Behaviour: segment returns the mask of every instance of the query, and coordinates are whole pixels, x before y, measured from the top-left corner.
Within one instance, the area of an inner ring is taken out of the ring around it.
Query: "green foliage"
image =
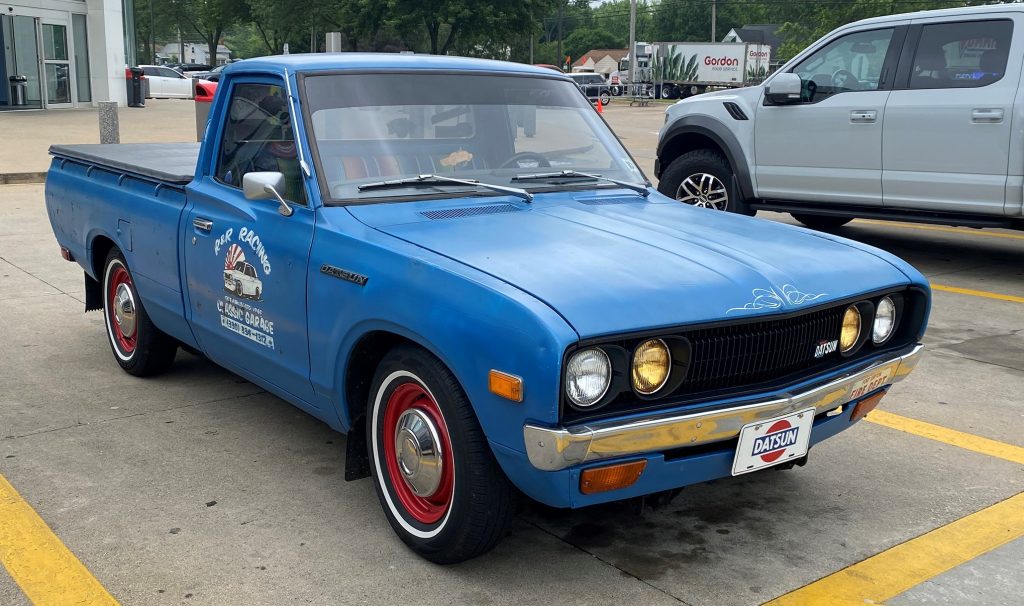
[[[599,3],[581,0],[301,0],[151,0],[153,16],[150,20],[149,4],[136,0],[135,13],[140,58],[152,58],[151,37],[160,43],[174,38],[179,28],[186,39],[201,38],[212,46],[224,36],[242,57],[256,53],[280,53],[285,42],[296,52],[308,50],[312,33],[322,48],[324,31],[339,31],[348,50],[396,51],[406,49],[439,54],[456,54],[528,61],[532,42],[534,62],[561,64],[567,54],[574,59],[593,48],[627,48],[630,0],[609,0]],[[992,3],[988,0],[839,0],[814,2],[798,0],[717,0],[716,30],[712,36],[710,0],[638,0],[636,38],[642,41],[718,41],[731,29],[750,24],[780,24],[783,44],[774,51],[773,62],[787,59],[827,32],[843,24],[863,18],[917,10]],[[686,74],[686,63],[672,64],[665,62],[658,68]],[[747,74],[759,79],[761,74]]]

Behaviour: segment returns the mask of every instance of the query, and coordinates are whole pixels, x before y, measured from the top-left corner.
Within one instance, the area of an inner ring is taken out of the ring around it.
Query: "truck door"
[[[905,31],[905,27],[884,27],[845,34],[827,42],[788,71],[798,74],[803,84],[802,103],[782,105],[758,105],[755,123],[755,156],[758,197],[772,199],[882,206],[882,136],[883,115]]]
[[[208,141],[217,147],[209,166],[199,166],[202,177],[187,188],[190,207],[183,231],[186,278],[191,325],[204,352],[214,361],[245,376],[257,377],[310,404],[314,401],[310,380],[306,308],[306,278],[314,221],[299,166],[286,93],[281,79],[244,79],[230,84],[227,111],[218,129],[210,128]],[[241,187],[243,175],[255,171],[283,172],[287,186],[282,194],[295,211],[288,218],[278,213],[278,202],[245,199]]]
[[[985,14],[985,19],[957,17],[958,21],[924,19],[913,22],[897,77],[897,85],[887,104],[883,138],[883,186],[885,207],[1003,216],[1006,202],[1019,209],[1019,195],[1007,198],[1007,180],[1011,149],[1011,122],[1024,54],[1024,35],[1013,36],[1015,27],[1024,30],[1024,21],[1019,16]],[[1020,188],[1020,153],[1014,175]]]

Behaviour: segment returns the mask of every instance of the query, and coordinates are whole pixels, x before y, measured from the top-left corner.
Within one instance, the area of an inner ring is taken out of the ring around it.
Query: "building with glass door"
[[[125,67],[134,63],[133,26],[133,0],[0,0],[0,110],[73,108],[90,106],[99,101],[116,101],[123,106],[126,102]]]

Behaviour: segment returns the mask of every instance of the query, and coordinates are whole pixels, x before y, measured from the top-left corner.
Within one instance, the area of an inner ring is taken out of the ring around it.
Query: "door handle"
[[[853,123],[872,123],[876,122],[877,116],[877,110],[854,110],[850,112],[850,121]]]
[[[198,217],[193,219],[193,226],[197,229],[204,232],[209,233],[212,229],[214,223],[210,220]]]
[[[1001,123],[1003,120],[1004,110],[1000,108],[978,108],[971,111],[971,119],[973,123]]]

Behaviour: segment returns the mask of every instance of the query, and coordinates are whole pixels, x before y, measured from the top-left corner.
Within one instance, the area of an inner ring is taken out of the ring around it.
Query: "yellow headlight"
[[[840,348],[843,354],[849,352],[858,342],[861,332],[861,315],[858,309],[854,304],[846,309],[844,314],[840,338]]]
[[[645,395],[653,394],[664,386],[668,378],[671,364],[671,355],[665,342],[660,339],[651,339],[640,344],[634,352],[632,366],[632,381],[634,389],[639,393]]]

